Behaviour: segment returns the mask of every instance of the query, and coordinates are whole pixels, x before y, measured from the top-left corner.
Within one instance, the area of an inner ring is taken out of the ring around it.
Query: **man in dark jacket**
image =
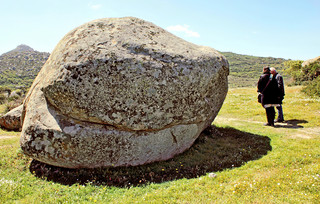
[[[278,96],[280,106],[277,106],[278,114],[278,118],[274,121],[277,122],[284,122],[283,112],[282,105],[282,101],[284,98],[285,92],[284,88],[283,77],[278,73],[274,67],[271,67],[270,70],[271,73],[276,80],[278,85],[279,93],[279,98]]]
[[[278,97],[280,95],[276,79],[273,76],[270,72],[270,68],[268,67],[264,67],[263,69],[263,73],[260,77],[258,82],[257,91],[261,93],[263,95],[261,104],[266,110],[267,120],[269,122],[264,125],[270,126],[274,126],[275,112],[274,107],[279,106],[279,102]]]

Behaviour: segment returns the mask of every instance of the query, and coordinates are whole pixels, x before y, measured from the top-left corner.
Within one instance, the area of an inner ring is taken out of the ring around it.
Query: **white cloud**
[[[95,4],[89,3],[89,7],[94,10],[98,10],[103,6],[100,4]]]
[[[167,30],[171,32],[174,32],[183,33],[188,37],[198,37],[196,38],[200,37],[200,34],[197,32],[195,32],[189,29],[190,26],[188,25],[174,25],[176,26],[171,26],[167,27]]]

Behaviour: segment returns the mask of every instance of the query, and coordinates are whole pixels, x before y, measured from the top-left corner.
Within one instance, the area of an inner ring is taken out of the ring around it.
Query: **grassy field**
[[[305,97],[299,91],[302,87],[287,87],[283,106],[286,123],[277,123],[275,128],[262,126],[266,119],[264,109],[256,101],[256,88],[242,88],[230,89],[224,104],[212,127],[205,131],[188,151],[171,160],[141,167],[102,170],[92,171],[87,183],[77,182],[73,178],[83,175],[77,171],[68,171],[69,184],[65,185],[59,178],[66,176],[66,172],[61,169],[40,165],[33,170],[31,159],[23,155],[19,148],[19,133],[0,131],[0,203],[320,203],[320,100]],[[56,178],[49,177],[45,172],[50,173],[58,172]],[[107,182],[118,178],[118,182]]]

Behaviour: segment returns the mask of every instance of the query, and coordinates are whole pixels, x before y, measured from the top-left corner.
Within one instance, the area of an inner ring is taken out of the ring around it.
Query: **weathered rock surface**
[[[317,62],[320,63],[320,56],[318,56],[318,57],[304,61],[302,64],[302,67],[309,66],[309,65]]]
[[[117,19],[113,18],[96,20],[85,24],[69,32],[58,44],[36,78],[24,102],[22,134],[20,144],[25,153],[42,162],[58,166],[72,168],[110,166],[119,166],[138,165],[168,159],[182,152],[191,146],[202,130],[211,124],[221,107],[227,92],[227,76],[229,72],[227,60],[214,49],[192,44],[181,39],[153,24],[136,18],[128,17]]]
[[[13,109],[1,117],[0,118],[0,127],[5,129],[7,130],[16,131],[20,131],[21,129],[21,119],[22,109],[23,105],[21,105]]]

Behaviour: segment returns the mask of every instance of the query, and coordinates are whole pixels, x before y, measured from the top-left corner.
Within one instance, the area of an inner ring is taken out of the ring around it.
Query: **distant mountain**
[[[19,45],[18,47],[8,52],[1,55],[0,58],[0,86],[6,86],[11,88],[15,88],[21,86],[30,87],[34,79],[48,58],[51,53],[43,52],[39,52],[26,45]]]
[[[26,52],[27,51],[32,52],[36,51],[34,49],[26,45],[22,44],[16,47],[16,48],[8,52],[10,53],[11,51],[11,53],[16,52]]]
[[[39,52],[26,45],[19,45],[18,47],[0,56],[0,86],[6,86],[11,88],[15,88],[21,86],[30,87],[34,79],[48,58],[51,53],[44,52]],[[232,87],[242,87],[255,86],[262,71],[262,68],[267,65],[275,67],[284,76],[283,70],[284,68],[283,62],[288,61],[282,58],[259,57],[247,55],[243,55],[230,52],[221,52],[228,60],[230,65],[229,86]]]

